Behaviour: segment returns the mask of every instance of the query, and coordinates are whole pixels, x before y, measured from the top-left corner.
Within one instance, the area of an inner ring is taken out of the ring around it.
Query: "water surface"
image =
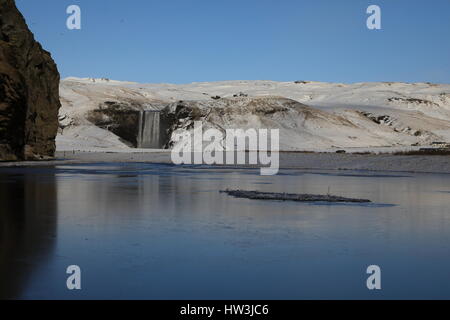
[[[279,175],[271,177],[259,176],[259,169],[227,169],[132,163],[68,165],[44,168],[0,168],[0,297],[34,299],[93,299],[307,299],[450,298],[450,175],[373,173],[363,172],[317,172],[294,170],[281,170]],[[218,192],[227,188],[282,192],[333,194],[347,197],[372,199],[373,204],[337,205],[239,199]],[[382,291],[369,291],[366,287],[366,267],[374,263],[382,268]],[[69,291],[66,287],[66,267],[75,264],[82,268],[82,291]]]

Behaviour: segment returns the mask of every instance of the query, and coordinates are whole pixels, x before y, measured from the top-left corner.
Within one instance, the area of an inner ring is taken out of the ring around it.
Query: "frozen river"
[[[259,176],[259,169],[246,169],[179,167],[167,164],[103,163],[27,168],[0,168],[0,297],[35,299],[104,299],[328,299],[361,298],[365,299],[450,298],[450,174],[374,173],[359,171],[309,171],[281,169],[278,176]],[[373,200],[372,204],[317,204],[239,199],[218,192],[226,188],[281,192],[325,194],[329,191],[335,195]],[[371,291],[366,288],[366,268],[370,265],[381,266],[382,290]],[[66,267],[77,264],[81,269],[82,290],[69,291],[66,286]]]

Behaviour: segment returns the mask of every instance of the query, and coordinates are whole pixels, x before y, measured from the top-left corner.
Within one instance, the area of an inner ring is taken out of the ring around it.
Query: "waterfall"
[[[156,149],[161,148],[160,139],[160,112],[156,111],[141,111],[139,118],[139,129],[137,143],[137,148],[143,148]]]

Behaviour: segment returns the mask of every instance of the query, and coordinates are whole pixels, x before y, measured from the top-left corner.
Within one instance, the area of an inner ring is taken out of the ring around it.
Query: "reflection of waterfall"
[[[137,141],[137,148],[152,148],[157,149],[161,147],[160,138],[160,112],[156,111],[141,111],[139,119],[139,129]]]

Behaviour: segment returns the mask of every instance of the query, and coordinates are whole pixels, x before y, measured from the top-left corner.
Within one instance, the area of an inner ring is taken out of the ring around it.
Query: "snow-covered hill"
[[[413,145],[428,145],[433,141],[450,141],[450,85],[425,83],[367,83],[345,84],[301,81],[291,82],[257,81],[231,81],[180,85],[166,84],[144,84],[114,81],[105,79],[86,79],[68,78],[61,82],[60,91],[62,106],[60,113],[61,130],[57,138],[57,150],[90,150],[100,148],[127,151],[133,150],[114,134],[91,123],[88,119],[88,113],[108,101],[128,104],[133,108],[148,110],[160,110],[172,103],[182,100],[206,108],[226,108],[226,113],[219,113],[205,120],[226,128],[280,128],[280,145],[283,150],[325,150],[343,148],[406,147]],[[255,104],[272,108],[282,108],[280,112],[263,114],[254,112],[247,106]]]

